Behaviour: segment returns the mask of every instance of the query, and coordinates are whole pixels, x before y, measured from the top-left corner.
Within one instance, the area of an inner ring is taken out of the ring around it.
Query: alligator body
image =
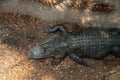
[[[49,40],[34,47],[29,51],[28,55],[29,57],[34,59],[43,58],[52,57],[61,58],[65,56],[66,54],[72,59],[78,63],[83,65],[88,66],[88,64],[81,58],[87,58],[100,59],[106,56],[112,52],[116,57],[120,57],[120,30],[116,29],[109,29],[91,28],[87,28],[83,30],[78,33],[69,32],[64,25],[60,24],[59,24],[52,27],[48,27],[44,29],[44,32],[48,33],[52,33],[58,31],[62,32],[61,33],[61,35],[55,35],[49,39]]]

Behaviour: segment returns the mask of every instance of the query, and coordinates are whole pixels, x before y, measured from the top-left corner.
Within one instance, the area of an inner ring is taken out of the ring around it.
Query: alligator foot
[[[65,26],[61,24],[57,24],[59,25],[56,25],[52,27],[47,27],[42,30],[46,33],[53,33],[57,31],[62,31],[60,32],[64,34],[68,33],[68,32]]]
[[[72,53],[68,53],[69,57],[73,60],[79,64],[89,67],[92,67],[88,64],[86,63],[88,62],[86,62],[77,55],[76,54],[71,52]]]

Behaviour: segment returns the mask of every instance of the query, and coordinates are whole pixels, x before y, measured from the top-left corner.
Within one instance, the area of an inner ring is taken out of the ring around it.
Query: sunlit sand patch
[[[24,80],[28,78],[26,77],[30,77],[34,71],[33,65],[32,65],[31,61],[27,59],[27,58],[16,51],[8,49],[5,45],[0,45],[0,70],[1,68],[0,73],[0,80]]]
[[[43,75],[42,76],[40,80],[56,80],[55,77],[50,74],[46,75],[47,74]]]

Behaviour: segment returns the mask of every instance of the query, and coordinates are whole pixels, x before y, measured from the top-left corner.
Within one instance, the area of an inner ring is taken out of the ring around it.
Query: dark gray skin
[[[60,24],[59,24],[52,27],[48,27],[44,29],[44,32],[47,33],[53,33],[57,31],[60,31],[61,33],[61,35],[56,35],[52,37],[47,41],[41,44],[34,47],[29,51],[28,56],[31,58],[35,59],[51,57],[63,58],[66,54],[72,59],[78,63],[85,66],[90,66],[81,58],[87,58],[100,59],[108,55],[112,50],[113,55],[117,56],[115,57],[120,57],[120,30],[114,29],[108,29],[93,28],[89,28],[85,29],[78,33],[74,34],[72,32],[68,32],[64,25]]]

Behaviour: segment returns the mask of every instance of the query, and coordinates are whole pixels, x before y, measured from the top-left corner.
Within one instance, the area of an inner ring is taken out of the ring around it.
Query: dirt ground
[[[30,48],[45,41],[46,40],[53,34],[47,34],[43,33],[42,29],[47,26],[53,25],[57,23],[62,23],[64,22],[47,22],[43,20],[38,19],[31,16],[14,13],[2,12],[1,10],[0,15],[0,70],[0,80],[115,80],[114,77],[115,76],[110,76],[109,74],[111,70],[115,71],[117,69],[113,70],[113,69],[117,67],[118,72],[120,72],[120,58],[117,58],[112,55],[110,55],[101,60],[85,59],[88,63],[92,64],[92,68],[83,66],[76,63],[66,56],[66,58],[60,63],[55,60],[50,58],[46,59],[41,59],[37,60],[31,59],[28,58],[27,54]],[[71,23],[64,23],[67,27],[70,30],[68,31],[72,31],[74,26],[76,26]],[[116,80],[120,80],[120,76],[117,72]],[[34,0],[36,1],[38,0]]]

